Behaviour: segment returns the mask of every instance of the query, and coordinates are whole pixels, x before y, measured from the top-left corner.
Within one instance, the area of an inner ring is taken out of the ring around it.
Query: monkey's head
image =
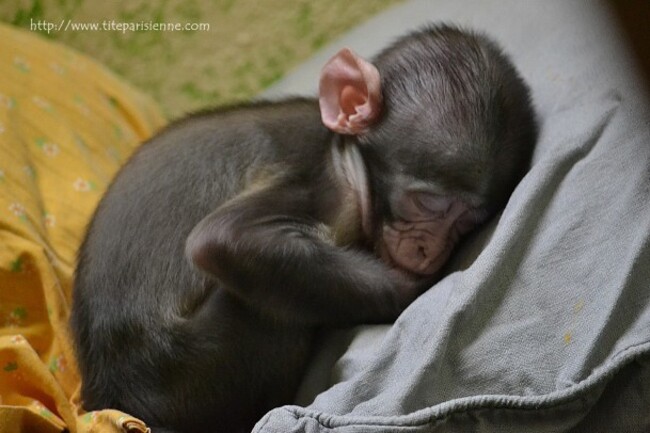
[[[406,271],[422,276],[432,276],[443,266],[461,236],[477,226],[502,207],[527,169],[537,132],[528,88],[508,59],[495,44],[484,36],[445,26],[433,26],[403,37],[376,57],[372,63],[344,48],[323,67],[320,83],[320,105],[323,123],[333,131],[351,137],[350,141],[358,146],[368,171],[373,214],[362,216],[372,222],[376,246],[383,259]]]

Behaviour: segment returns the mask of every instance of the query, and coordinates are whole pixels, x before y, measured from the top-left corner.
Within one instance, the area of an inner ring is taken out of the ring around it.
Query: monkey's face
[[[487,213],[483,210],[472,206],[458,197],[451,195],[434,194],[427,192],[406,190],[397,197],[391,207],[392,218],[384,220],[381,226],[381,235],[379,239],[379,252],[382,259],[412,273],[422,276],[434,275],[445,263],[461,237],[483,221]]]
[[[479,194],[462,187],[446,176],[444,171],[429,171],[430,175],[425,177],[417,175],[418,170],[425,169],[426,163],[408,166],[395,159],[384,161],[378,165],[376,159],[369,155],[368,161],[374,207],[376,249],[383,260],[403,270],[423,277],[432,276],[445,264],[461,237],[476,227],[486,219],[490,213]]]
[[[494,145],[498,140],[484,114],[473,108],[474,100],[467,98],[436,98],[422,91],[408,100],[395,105],[394,98],[386,98],[383,117],[365,134],[358,136],[359,144],[370,173],[372,194],[376,209],[375,226],[381,232],[376,235],[378,252],[384,260],[404,270],[422,276],[432,276],[443,266],[461,237],[486,219],[491,201],[492,184],[499,174],[495,168]],[[460,116],[459,111],[472,112],[473,116]]]

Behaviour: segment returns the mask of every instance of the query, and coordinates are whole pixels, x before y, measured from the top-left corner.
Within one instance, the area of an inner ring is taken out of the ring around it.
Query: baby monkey
[[[528,88],[503,52],[485,36],[442,25],[430,26],[401,38],[370,62],[344,48],[322,68],[319,98],[254,103],[199,113],[173,123],[141,147],[118,174],[97,208],[79,253],[71,321],[82,378],[82,398],[87,411],[113,407],[143,419],[157,432],[247,432],[268,409],[291,402],[307,363],[316,328],[392,320],[433,282],[461,236],[501,209],[526,170],[537,134]]]

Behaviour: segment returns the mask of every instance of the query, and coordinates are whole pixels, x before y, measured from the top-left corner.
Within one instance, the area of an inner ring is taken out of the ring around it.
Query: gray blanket
[[[306,378],[324,389],[313,401],[305,387],[300,406],[288,406],[272,411],[257,424],[255,432],[559,432],[650,432],[650,105],[629,53],[608,9],[599,1],[523,1],[413,0],[372,20],[326,50],[267,94],[314,93],[320,65],[343,44],[363,54],[373,54],[397,35],[428,21],[449,21],[487,32],[501,43],[531,87],[542,130],[530,171],[518,186],[503,213],[468,242],[452,264],[454,271],[419,298],[389,327],[367,327],[345,335],[351,341],[331,370],[322,371],[342,334],[313,365],[321,379]]]

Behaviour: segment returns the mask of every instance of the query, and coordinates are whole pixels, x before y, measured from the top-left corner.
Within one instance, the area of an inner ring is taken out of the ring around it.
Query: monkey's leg
[[[206,217],[194,228],[187,241],[187,253],[198,267],[218,278],[229,291],[248,303],[280,319],[310,323],[347,323],[357,321],[380,321],[393,319],[420,293],[414,281],[387,266],[369,253],[335,246],[326,227],[313,209],[314,191],[305,186],[283,184],[245,195],[221,207]]]

